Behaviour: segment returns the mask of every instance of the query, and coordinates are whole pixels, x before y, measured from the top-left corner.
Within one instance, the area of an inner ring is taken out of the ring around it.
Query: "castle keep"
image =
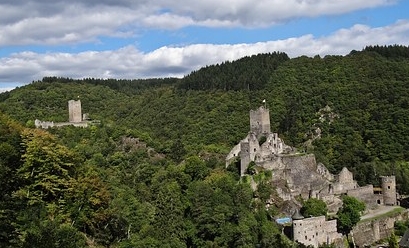
[[[81,101],[79,100],[70,100],[68,101],[69,117],[69,122],[71,123],[76,122],[74,123],[82,122],[82,116]]]
[[[269,110],[263,106],[262,106],[256,110],[250,110],[250,131],[246,137],[235,146],[227,156],[226,161],[226,167],[236,159],[240,157],[240,171],[241,175],[244,175],[251,161],[254,161],[259,164],[267,163],[276,159],[277,155],[290,152],[292,147],[285,145],[283,141],[279,138],[277,133],[271,133],[270,126]],[[262,138],[266,140],[261,144]]]

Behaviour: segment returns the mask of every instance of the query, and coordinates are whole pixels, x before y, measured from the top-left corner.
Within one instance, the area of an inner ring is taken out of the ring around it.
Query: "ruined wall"
[[[81,104],[80,100],[77,101],[73,100],[68,101],[69,118],[69,122],[62,122],[42,121],[37,119],[35,120],[35,124],[36,128],[41,128],[45,129],[53,127],[58,127],[67,126],[71,125],[77,127],[86,127],[88,126],[88,122],[87,122],[84,117],[84,121],[83,121],[81,109]],[[89,119],[89,117],[86,118]]]
[[[310,245],[317,248],[320,244],[330,244],[334,242],[339,239],[342,239],[342,235],[337,232],[336,224],[336,220],[326,221],[324,216],[320,216],[316,217],[313,217],[300,220],[293,220],[293,239],[307,246]]]
[[[277,133],[271,133],[266,137],[266,141],[261,145],[261,156],[265,157],[270,155],[273,154],[279,154],[283,153],[285,144],[284,143],[280,138],[279,138]]]
[[[240,175],[244,175],[246,171],[251,160],[250,157],[250,147],[249,142],[242,141],[240,144],[240,165]]]
[[[355,188],[357,189],[352,189],[347,191],[347,195],[350,196],[357,198],[359,200],[364,202],[366,206],[367,209],[373,209],[379,206],[378,205],[376,194],[375,196],[374,194],[373,185],[366,185],[366,186]]]
[[[54,124],[54,122],[50,121],[52,122],[48,121],[42,121],[37,119],[36,118],[35,123],[36,128],[40,128],[47,129],[51,127],[52,127],[56,126]]]
[[[358,186],[357,182],[353,179],[353,175],[345,166],[337,176],[336,179],[337,182],[333,184],[333,190],[334,194],[340,194],[345,193],[349,190],[357,188]]]
[[[79,127],[86,127],[88,126],[88,122],[58,122],[42,121],[37,119],[36,118],[35,123],[36,128],[41,128],[46,129],[54,127],[72,126]]]
[[[374,220],[362,221],[355,226],[352,231],[352,235],[355,241],[355,244],[359,247],[369,246],[370,245],[381,239],[384,239],[389,237],[394,229],[394,224],[396,221],[408,219],[408,210],[401,213],[397,213],[391,216],[387,216],[379,219]]]
[[[251,161],[255,161],[256,157],[256,155],[260,152],[260,148],[257,137],[256,137],[254,133],[249,133],[247,137],[243,140],[240,143],[240,160],[241,158],[240,167],[241,175],[244,175],[246,170],[247,170],[248,166]]]
[[[324,164],[320,163],[318,163],[317,166],[317,170],[316,170],[318,174],[319,174],[323,177],[330,181],[333,181],[334,179],[334,175],[330,173],[328,169],[326,168]]]
[[[226,158],[226,167],[230,165],[235,159],[238,155],[239,156],[241,148],[241,144],[240,143],[236,145],[229,153]]]
[[[341,183],[350,183],[354,181],[353,178],[353,173],[349,171],[345,166],[341,171],[338,176],[338,181]]]
[[[250,162],[255,161],[257,165],[267,169],[273,169],[277,159],[277,155],[284,153],[290,153],[294,150],[292,147],[285,145],[283,141],[279,138],[277,133],[271,133],[270,128],[270,122],[269,111],[264,105],[255,110],[250,110],[250,131],[245,139],[241,140],[240,144],[236,145],[227,156],[225,161],[227,166],[238,156],[240,156],[240,171],[241,175],[244,175]],[[260,146],[259,140],[262,136],[267,138]]]

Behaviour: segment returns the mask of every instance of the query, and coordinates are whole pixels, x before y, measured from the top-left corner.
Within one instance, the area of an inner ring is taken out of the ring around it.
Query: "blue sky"
[[[0,91],[8,90],[40,79],[45,76],[113,78],[181,77],[203,66],[254,54],[277,51],[286,52],[290,57],[335,54],[345,55],[354,49],[358,51],[368,45],[387,45],[394,44],[409,45],[409,1],[387,0],[258,0],[199,0],[181,3],[175,0],[100,0],[97,4],[90,0],[72,0],[69,4],[65,1],[57,0],[51,2],[43,0],[3,0],[0,4]]]

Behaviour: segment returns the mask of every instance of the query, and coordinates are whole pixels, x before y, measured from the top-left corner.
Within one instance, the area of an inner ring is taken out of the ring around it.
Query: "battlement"
[[[381,176],[382,183],[395,183],[395,176]]]

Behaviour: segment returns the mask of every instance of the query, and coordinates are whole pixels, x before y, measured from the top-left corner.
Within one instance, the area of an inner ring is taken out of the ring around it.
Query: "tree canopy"
[[[357,199],[353,197],[349,196],[343,196],[342,200],[343,205],[342,206],[337,213],[337,227],[340,232],[346,235],[348,235],[352,229],[360,220],[362,213],[365,209],[365,204]]]
[[[305,217],[309,217],[326,216],[328,211],[326,203],[322,200],[315,198],[309,198],[309,199],[303,202],[303,205],[300,211],[303,216]]]
[[[7,247],[54,247],[63,245],[101,247],[256,247],[292,247],[292,243],[283,236],[273,220],[273,212],[262,205],[274,192],[269,182],[260,182],[254,192],[247,180],[241,180],[234,168],[226,169],[224,159],[229,150],[247,134],[249,110],[259,107],[265,98],[270,111],[271,127],[288,144],[316,155],[317,161],[326,165],[331,172],[338,173],[345,165],[352,171],[360,184],[378,184],[380,175],[395,175],[399,193],[409,193],[409,92],[407,88],[409,73],[408,46],[371,46],[359,51],[353,51],[345,56],[306,57],[290,58],[284,53],[261,54],[202,68],[182,78],[121,80],[117,79],[76,79],[48,77],[0,95],[0,243]],[[68,120],[67,101],[80,98],[84,112],[99,124],[85,128],[66,127],[38,130],[33,128],[34,119],[61,122]],[[345,198],[344,206],[338,214],[340,228],[345,232],[359,220],[361,204],[351,207]],[[322,214],[325,207],[311,200],[307,215]],[[319,139],[315,133],[320,128]]]

